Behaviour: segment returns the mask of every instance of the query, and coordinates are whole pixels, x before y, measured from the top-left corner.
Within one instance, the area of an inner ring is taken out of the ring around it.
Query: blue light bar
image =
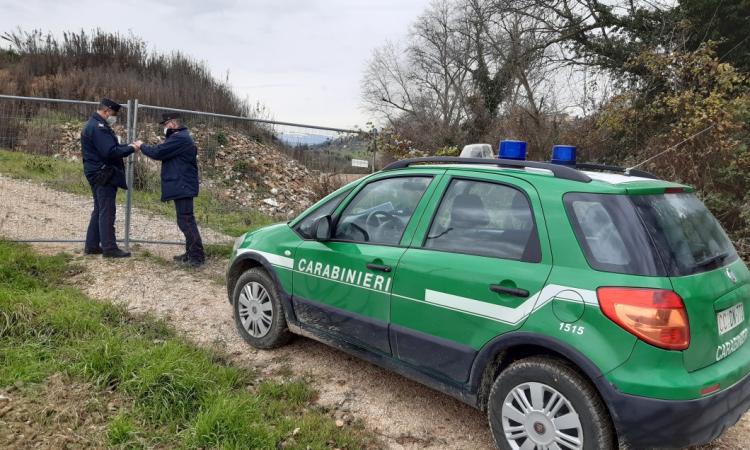
[[[576,147],[567,145],[554,145],[553,147],[551,163],[555,164],[564,165],[574,166],[576,163]]]
[[[526,160],[527,147],[527,143],[523,141],[511,140],[502,140],[499,144],[499,151],[498,158],[501,159],[522,160]]]

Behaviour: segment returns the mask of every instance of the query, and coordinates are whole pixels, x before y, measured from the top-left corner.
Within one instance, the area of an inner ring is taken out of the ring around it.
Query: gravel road
[[[92,198],[54,190],[29,181],[13,179],[0,175],[0,236],[12,237],[16,239],[39,239],[84,240],[92,206]],[[131,228],[131,239],[170,241],[179,241],[184,240],[175,221],[134,207]],[[203,239],[207,243],[232,242],[232,238],[209,230],[202,230]],[[118,205],[115,226],[117,239],[124,239],[124,205]],[[125,191],[119,191],[118,198],[125,198]]]
[[[242,341],[235,330],[222,280],[223,264],[215,261],[199,271],[186,271],[138,250],[134,258],[116,261],[81,256],[80,245],[56,245],[37,246],[43,252],[67,251],[74,254],[86,270],[72,281],[90,296],[124,305],[133,313],[150,313],[167,320],[191,340],[205,346],[217,347],[231,355],[235,363],[269,376],[277,376],[289,372],[309,376],[320,394],[318,402],[332,410],[334,415],[346,423],[361,419],[366,427],[380,436],[383,447],[393,449],[439,448],[454,449],[492,449],[491,437],[483,414],[443,394],[308,339],[298,338],[286,347],[272,351],[254,350]],[[91,207],[89,199],[57,192],[36,184],[0,177],[0,236],[15,239],[54,235],[80,240]],[[180,235],[173,221],[137,211],[133,221],[141,226],[140,237],[154,239],[178,239]],[[734,427],[705,449],[742,449],[750,442],[750,413]],[[168,259],[176,250],[167,246],[143,246],[152,254]]]

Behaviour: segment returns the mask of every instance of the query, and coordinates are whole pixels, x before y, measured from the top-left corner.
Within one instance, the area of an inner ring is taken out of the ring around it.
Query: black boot
[[[205,262],[204,260],[196,259],[185,259],[187,260],[183,261],[183,265],[192,268],[197,268],[202,266]]]
[[[86,248],[84,248],[84,255],[98,255],[103,253],[103,251],[100,246],[95,248],[90,248],[92,249]]]
[[[108,258],[126,258],[131,256],[131,252],[126,252],[120,249],[116,249],[112,250],[103,252],[103,257]]]
[[[188,258],[187,253],[184,253],[173,257],[173,260],[177,262],[181,262],[183,263],[188,261]]]

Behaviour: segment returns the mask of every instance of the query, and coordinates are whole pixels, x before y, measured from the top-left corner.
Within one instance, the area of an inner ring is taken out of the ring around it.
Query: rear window
[[[648,232],[652,236],[657,250],[666,267],[667,272],[672,276],[683,276],[714,269],[735,260],[738,256],[730,240],[715,217],[710,213],[703,203],[692,194],[686,193],[669,193],[671,194],[633,196],[632,200]]]
[[[594,269],[609,272],[648,276],[684,276],[713,269],[737,258],[734,248],[718,222],[693,194],[679,193],[628,196],[622,195],[571,193],[564,197],[565,205],[576,235],[588,262]]]

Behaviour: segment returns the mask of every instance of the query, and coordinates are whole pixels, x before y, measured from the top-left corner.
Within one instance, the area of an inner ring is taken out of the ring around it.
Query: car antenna
[[[655,155],[650,157],[643,161],[631,167],[625,169],[625,173],[629,173],[630,171],[639,167],[679,147],[685,143],[704,133],[708,131],[716,126],[715,123],[688,137],[676,144]]]

